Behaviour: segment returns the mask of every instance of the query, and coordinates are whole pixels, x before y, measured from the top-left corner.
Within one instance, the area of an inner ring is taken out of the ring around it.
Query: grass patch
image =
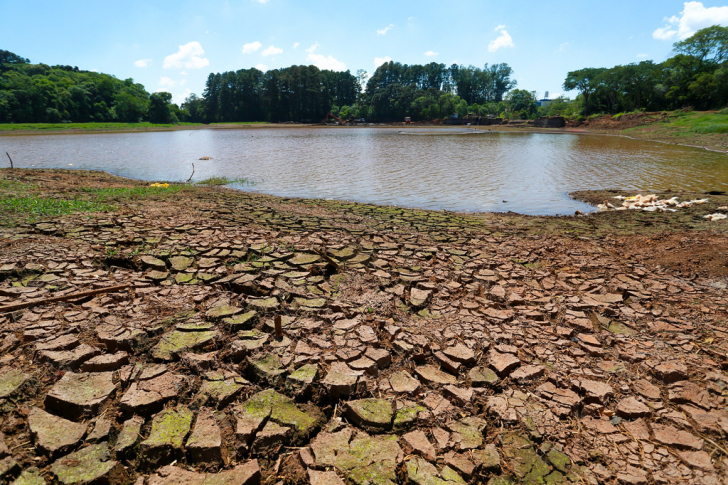
[[[77,212],[106,212],[113,210],[113,206],[106,204],[93,201],[88,201],[76,199],[59,199],[36,197],[27,197],[0,198],[0,223],[5,225],[21,218],[28,222],[33,222],[44,217],[65,215]]]
[[[0,124],[0,131],[10,131],[33,130],[41,131],[56,130],[77,130],[81,131],[90,130],[128,130],[152,128],[169,128],[179,126],[201,126],[201,123],[187,123],[183,122],[172,124],[155,124],[147,122],[135,123],[115,123],[92,122],[88,123],[12,123]]]
[[[236,185],[247,186],[254,185],[256,183],[246,178],[233,178],[233,179],[223,176],[214,176],[197,182],[198,185],[215,186]]]
[[[673,118],[665,122],[666,125],[687,130],[691,132],[705,134],[724,133],[728,133],[728,115],[720,113],[681,112],[676,114]]]

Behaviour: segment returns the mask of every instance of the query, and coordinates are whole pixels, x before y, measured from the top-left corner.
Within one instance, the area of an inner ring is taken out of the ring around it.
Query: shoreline
[[[419,124],[389,123],[368,125],[340,126],[333,125],[294,123],[236,124],[223,124],[167,127],[154,128],[154,127],[112,129],[102,128],[77,129],[21,130],[0,130],[0,138],[4,136],[72,135],[130,133],[143,133],[204,130],[208,129],[215,130],[279,129],[324,128],[350,129],[365,128],[387,128],[406,129],[447,127],[450,125],[438,124]],[[540,128],[524,126],[493,125],[489,127],[483,126],[463,126],[463,128],[500,133],[529,133],[552,134],[590,135],[617,136],[637,140],[702,149],[717,153],[728,154],[728,150],[722,147],[683,142],[675,142],[662,139],[658,136],[640,135],[624,133],[617,129],[606,130],[602,128],[593,129],[585,128]],[[698,140],[701,135],[695,134],[691,137]]]

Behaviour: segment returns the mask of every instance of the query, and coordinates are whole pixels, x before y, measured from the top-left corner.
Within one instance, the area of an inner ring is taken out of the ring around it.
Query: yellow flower
[[[169,184],[167,183],[154,183],[150,184],[150,187],[162,187],[164,188],[169,187]]]

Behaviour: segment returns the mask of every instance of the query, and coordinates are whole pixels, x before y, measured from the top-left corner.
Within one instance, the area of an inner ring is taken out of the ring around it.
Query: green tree
[[[167,124],[176,122],[177,120],[171,109],[171,103],[172,95],[167,92],[159,92],[151,94],[150,98],[149,113],[149,122],[157,124]]]
[[[709,62],[719,64],[728,59],[728,27],[723,27],[718,25],[714,25],[700,30],[687,39],[674,44],[674,49],[677,53],[692,56],[699,60],[700,63]]]
[[[584,100],[584,113],[587,117],[588,111],[589,99],[597,87],[599,82],[598,77],[605,69],[603,68],[587,68],[575,71],[572,71],[568,73],[563,85],[564,89],[569,91],[577,89],[580,92]]]

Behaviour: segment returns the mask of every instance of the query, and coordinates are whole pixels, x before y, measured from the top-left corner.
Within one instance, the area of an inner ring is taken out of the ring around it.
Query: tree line
[[[200,123],[261,121],[278,122],[320,122],[330,112],[341,119],[362,118],[372,122],[441,119],[454,115],[463,116],[469,113],[523,119],[546,115],[578,116],[599,113],[672,110],[690,107],[701,110],[718,109],[728,106],[728,27],[713,26],[699,31],[689,38],[674,44],[674,56],[659,64],[648,61],[606,68],[586,68],[568,73],[563,85],[565,90],[579,93],[574,101],[564,98],[554,99],[548,107],[538,107],[536,92],[516,88],[512,68],[504,63],[481,67],[434,63],[409,65],[391,61],[379,65],[372,75],[360,70],[356,73],[322,70],[314,66],[294,66],[263,72],[255,68],[209,74],[202,96],[192,94],[178,107],[169,93],[148,93],[143,86],[130,79],[120,80],[111,75],[80,70],[76,67],[35,64],[11,52],[0,50],[0,122],[135,122],[172,123],[180,121]]]
[[[728,27],[713,26],[698,31],[690,37],[673,45],[675,55],[664,62],[657,64],[651,61],[616,66],[611,68],[586,68],[568,73],[563,86],[567,90],[577,90],[579,94],[576,106],[585,115],[596,113],[615,113],[637,111],[653,111],[674,110],[688,107],[700,110],[720,109],[728,105]]]

